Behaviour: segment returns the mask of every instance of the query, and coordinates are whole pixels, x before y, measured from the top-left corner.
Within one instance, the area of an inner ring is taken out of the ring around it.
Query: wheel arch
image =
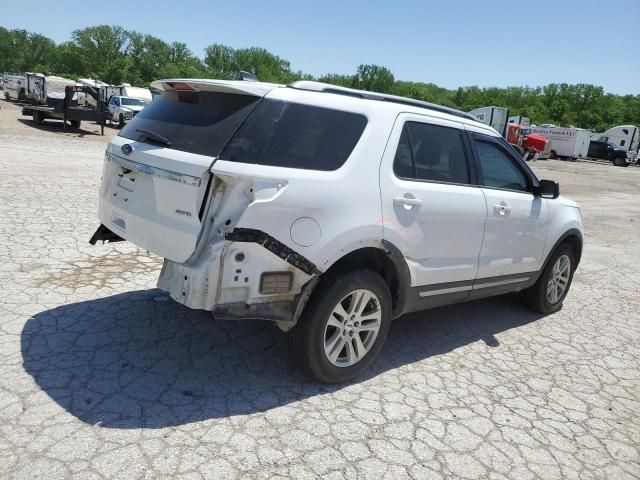
[[[372,270],[381,275],[389,287],[392,299],[392,317],[397,318],[403,313],[411,282],[410,270],[400,250],[390,242],[382,240],[380,247],[368,246],[352,250],[336,260],[324,271],[323,275],[332,274],[341,271],[350,271],[363,267]]]
[[[583,244],[583,237],[581,232],[576,228],[571,228],[561,235],[550,250],[539,272],[543,272],[547,266],[550,259],[556,251],[562,244],[567,243],[572,246],[576,255],[576,269],[581,259]]]

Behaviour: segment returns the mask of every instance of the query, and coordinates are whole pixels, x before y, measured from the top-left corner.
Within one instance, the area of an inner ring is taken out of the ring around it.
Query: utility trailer
[[[62,120],[65,129],[68,122],[74,128],[79,128],[82,121],[89,121],[94,122],[100,125],[102,135],[104,135],[104,128],[106,121],[109,117],[109,112],[106,106],[101,90],[84,85],[67,85],[64,91],[64,98],[52,106],[46,105],[31,105],[23,107],[22,112],[23,115],[31,115],[35,124],[42,125],[46,119]],[[79,103],[78,98],[84,97],[92,97],[92,102]]]

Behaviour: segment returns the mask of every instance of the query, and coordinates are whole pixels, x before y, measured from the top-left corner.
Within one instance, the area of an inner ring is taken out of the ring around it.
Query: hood
[[[528,139],[542,142],[546,142],[548,139],[548,137],[541,135],[533,133],[525,135]]]
[[[122,105],[121,108],[122,110],[126,110],[138,112],[142,110],[146,106],[134,105]]]

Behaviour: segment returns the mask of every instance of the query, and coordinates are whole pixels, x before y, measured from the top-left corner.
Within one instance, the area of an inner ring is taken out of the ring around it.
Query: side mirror
[[[534,194],[541,197],[554,199],[560,196],[559,183],[549,180],[540,180],[539,186],[534,189]]]

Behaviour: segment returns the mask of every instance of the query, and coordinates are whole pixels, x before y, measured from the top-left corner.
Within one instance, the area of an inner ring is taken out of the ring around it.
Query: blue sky
[[[6,28],[21,28],[41,33],[59,42],[68,40],[72,30],[101,23],[119,25],[171,41],[184,41],[195,54],[202,56],[204,48],[210,43],[222,43],[236,48],[260,46],[290,61],[292,68],[316,75],[327,73],[353,73],[361,62],[387,66],[397,79],[430,82],[449,88],[473,85],[486,86],[541,85],[553,82],[591,83],[603,86],[607,92],[640,94],[640,0],[566,0],[498,1],[446,0],[434,2],[412,0],[362,1],[242,1],[166,0],[93,3],[61,0],[32,0],[27,3],[6,1],[0,11],[0,25]]]

